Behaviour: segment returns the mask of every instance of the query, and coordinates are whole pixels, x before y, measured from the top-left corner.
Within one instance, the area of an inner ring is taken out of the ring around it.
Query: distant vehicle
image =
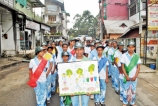
[[[83,42],[84,41],[84,37],[77,37],[74,39],[79,39]],[[92,37],[87,36],[86,39],[87,40],[92,40]]]
[[[78,37],[88,37],[88,35],[78,35]]]

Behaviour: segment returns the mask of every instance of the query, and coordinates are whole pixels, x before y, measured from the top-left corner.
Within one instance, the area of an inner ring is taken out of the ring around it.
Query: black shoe
[[[115,93],[119,95],[119,92],[118,91],[114,91],[117,92]]]
[[[101,106],[106,106],[105,103],[101,103]]]
[[[111,76],[108,76],[108,78],[111,78]]]
[[[50,100],[47,100],[48,105],[50,102]]]
[[[55,92],[53,90],[52,95],[55,95]]]
[[[97,102],[96,101],[95,106],[99,106],[101,105]]]

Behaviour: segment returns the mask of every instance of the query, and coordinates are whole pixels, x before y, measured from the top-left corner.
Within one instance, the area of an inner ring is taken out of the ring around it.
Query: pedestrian
[[[92,57],[97,57],[97,53],[96,48],[94,43],[91,43],[90,46],[91,51],[90,51],[89,55],[89,59],[92,60],[94,58]]]
[[[56,59],[58,55],[58,51],[56,47],[55,42],[51,42],[53,43],[51,44],[53,48],[52,54],[56,56],[55,57]]]
[[[117,94],[120,90],[120,100],[123,101],[123,73],[121,67],[121,63],[120,62],[122,57],[122,53],[124,46],[124,42],[120,41],[122,42],[119,42],[119,46],[117,51],[115,52],[114,57],[114,66],[116,67],[115,80],[114,79],[115,83],[115,91]]]
[[[66,51],[63,51],[62,54],[62,61],[63,63],[67,63],[69,60],[70,53]],[[64,102],[66,98],[66,97],[61,96],[60,99],[60,106],[70,106],[72,104],[65,104]],[[70,96],[66,96],[69,97],[70,99]]]
[[[106,106],[104,102],[105,102],[106,87],[106,85],[108,82],[108,68],[109,62],[108,64],[108,59],[102,54],[104,49],[104,46],[100,45],[98,45],[97,49],[96,47],[97,51],[97,55],[98,53],[97,57],[94,57],[93,60],[97,60],[98,62],[98,69],[100,81],[100,89],[101,93],[99,94],[95,94],[94,97],[95,102],[95,106],[101,106],[99,105],[104,106]]]
[[[122,65],[121,66],[125,77],[124,78],[124,87],[123,102],[123,106],[127,106],[128,103],[130,103],[130,105],[135,106],[136,93],[137,79],[140,69],[141,60],[140,59],[139,55],[134,52],[135,50],[135,42],[131,41],[130,41],[127,46],[128,51],[122,55],[122,57],[121,61]]]
[[[46,79],[47,75],[46,77],[46,72],[49,67],[48,68],[48,63],[45,67],[44,65],[44,70],[42,72],[39,76],[38,80],[36,82],[37,85],[36,86],[34,89],[36,97],[37,106],[46,106],[46,101],[45,103],[46,99],[46,92],[47,94],[46,85]],[[29,65],[29,75],[30,81],[32,76],[35,72],[37,73],[39,70],[37,70],[39,66],[39,65],[41,62],[44,55],[44,51],[45,49],[41,47],[38,46],[35,50],[35,56],[36,54],[35,58],[31,59]]]
[[[48,46],[47,50],[49,54],[50,53],[52,56],[52,57],[49,61],[49,69],[47,70],[49,74],[48,73],[47,79],[46,83],[47,81],[47,103],[50,103],[51,93],[51,86],[52,78],[52,74],[53,74],[55,70],[53,69],[55,64],[54,65],[53,53],[52,55],[53,47],[52,46]],[[50,70],[50,71],[49,72],[49,70]]]
[[[82,43],[81,42],[77,42],[74,47],[76,54],[77,55],[73,57],[70,61],[70,62],[81,61],[88,61],[90,60],[83,55],[84,53],[84,47]],[[89,104],[89,98],[90,94],[86,94],[88,95],[80,95],[82,96],[76,95],[74,96],[73,94],[71,98],[72,102],[72,105],[75,106],[88,106]]]
[[[71,38],[73,39],[69,39],[69,43],[68,52],[72,54],[74,57],[75,53],[74,47],[75,43],[75,39]]]
[[[114,69],[112,57],[114,51],[113,44],[112,42],[109,42],[108,46],[107,55],[109,62],[109,76],[111,76],[112,87],[114,88],[115,87],[114,80]]]
[[[58,56],[57,57],[57,61],[60,61],[61,59],[61,55],[63,51],[62,48],[63,41],[61,39],[59,42],[59,46],[57,46]]]
[[[32,50],[32,39],[30,34],[29,37],[29,50]]]
[[[87,39],[85,49],[84,56],[88,57],[89,54],[91,50],[90,49],[90,41],[88,40]]]

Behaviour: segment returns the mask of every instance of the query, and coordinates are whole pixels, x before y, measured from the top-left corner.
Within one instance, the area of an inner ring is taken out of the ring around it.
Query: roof
[[[64,1],[62,0],[52,0],[53,2],[60,6],[62,11],[66,10],[64,8]]]
[[[105,30],[106,28],[107,34],[121,34],[125,32],[128,28],[136,23],[135,21],[127,20],[116,20],[118,21],[110,20],[104,20]],[[127,25],[125,26],[127,27],[119,27],[123,24]]]
[[[139,24],[141,23],[138,23],[128,28],[119,38],[120,38],[127,34],[130,30],[134,29],[139,28]],[[147,24],[144,22],[143,21],[142,26],[145,26]]]

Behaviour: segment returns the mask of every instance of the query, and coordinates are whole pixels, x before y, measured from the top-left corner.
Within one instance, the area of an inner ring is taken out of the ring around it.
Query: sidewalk
[[[5,68],[9,67],[22,62],[23,58],[19,57],[10,57],[6,58],[0,58],[0,64],[1,62],[0,67],[0,71],[4,69]]]

